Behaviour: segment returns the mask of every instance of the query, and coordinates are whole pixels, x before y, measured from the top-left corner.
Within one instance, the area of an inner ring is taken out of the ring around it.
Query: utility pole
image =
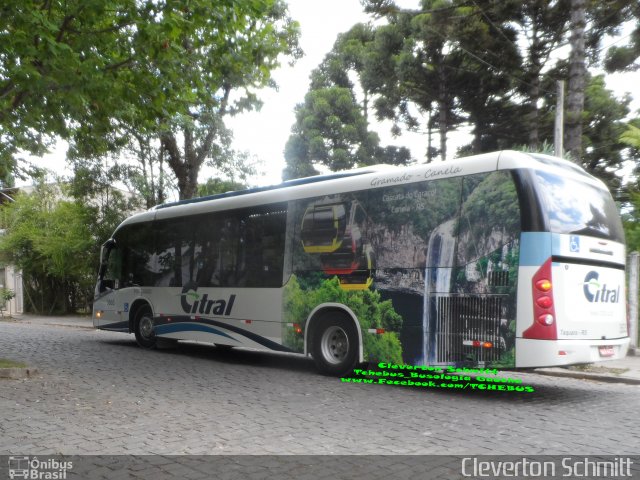
[[[564,81],[560,80],[557,83],[557,95],[555,119],[554,136],[554,156],[562,158],[563,156],[563,138],[564,130],[563,132],[564,114]]]

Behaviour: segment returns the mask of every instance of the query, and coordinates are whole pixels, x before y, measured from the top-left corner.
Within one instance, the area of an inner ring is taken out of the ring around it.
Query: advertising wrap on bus
[[[357,362],[385,362],[393,364],[509,368],[578,364],[623,357],[629,342],[626,319],[624,234],[616,205],[604,184],[570,162],[547,156],[514,152],[499,152],[452,161],[445,166],[378,167],[273,187],[169,204],[126,220],[105,244],[94,304],[94,324],[99,328],[135,333],[139,345],[154,348],[157,339],[202,341],[226,347],[243,347],[311,354],[322,373],[347,374]]]

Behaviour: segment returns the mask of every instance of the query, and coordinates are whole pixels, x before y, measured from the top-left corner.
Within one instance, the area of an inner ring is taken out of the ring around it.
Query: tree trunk
[[[167,155],[167,163],[174,173],[177,180],[180,200],[193,198],[197,192],[199,171],[212,152],[214,141],[224,126],[222,119],[227,112],[227,106],[231,88],[226,85],[217,112],[208,112],[207,115],[201,114],[197,126],[183,126],[182,131],[184,146],[181,152],[175,133],[168,131],[160,135],[161,148]]]
[[[428,111],[427,128],[428,135],[427,156],[427,163],[431,163],[433,161],[432,150],[432,123],[431,119],[432,115],[432,110],[430,107]]]
[[[438,104],[438,120],[440,136],[440,156],[442,161],[446,160],[447,149],[447,145],[448,115],[447,88],[446,79],[446,75],[442,66],[439,70],[439,81]]]
[[[539,130],[538,126],[539,120],[538,102],[540,95],[540,73],[542,69],[541,61],[542,49],[541,41],[537,25],[534,21],[533,27],[531,45],[529,52],[529,71],[527,76],[528,84],[528,101],[526,119],[526,123],[528,130],[528,146],[534,150],[538,148],[539,144]]]
[[[584,97],[586,70],[585,63],[585,39],[586,13],[585,0],[571,0],[571,35],[570,39],[571,49],[569,64],[569,74],[567,100],[565,140],[565,149],[575,162],[580,163],[582,155],[582,116],[584,105]]]

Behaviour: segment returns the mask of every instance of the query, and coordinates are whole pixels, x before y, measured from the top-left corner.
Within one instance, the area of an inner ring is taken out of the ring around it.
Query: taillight
[[[535,274],[532,281],[533,317],[534,319],[533,324],[523,332],[523,338],[553,340],[557,339],[557,330],[555,318],[555,312],[553,296],[552,269],[552,261],[550,257],[540,268]]]
[[[553,306],[553,301],[551,297],[549,296],[543,296],[536,299],[536,303],[539,307],[547,309]]]

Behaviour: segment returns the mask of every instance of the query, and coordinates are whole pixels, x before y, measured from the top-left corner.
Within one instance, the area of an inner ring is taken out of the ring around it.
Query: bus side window
[[[239,286],[254,287],[282,287],[282,277],[284,257],[286,218],[286,209],[283,205],[280,209],[276,207],[271,209],[259,209],[248,211],[246,217],[241,221],[240,250],[238,269]]]
[[[117,244],[111,248],[107,261],[105,272],[102,280],[103,292],[105,288],[113,289],[118,289],[120,286],[120,282],[122,266],[122,256],[121,251]]]
[[[150,268],[153,279],[153,285],[158,286],[171,286],[173,287],[182,286],[182,263],[183,243],[188,236],[188,232],[184,221],[172,219],[171,220],[159,222],[154,225],[154,229],[155,245],[154,254],[150,263]]]
[[[193,223],[197,224],[193,237],[186,247],[186,253],[189,257],[189,281],[195,281],[200,287],[232,287],[237,285],[236,268],[238,253],[238,219],[232,216],[226,217],[220,217],[215,214],[208,214],[194,218]]]

